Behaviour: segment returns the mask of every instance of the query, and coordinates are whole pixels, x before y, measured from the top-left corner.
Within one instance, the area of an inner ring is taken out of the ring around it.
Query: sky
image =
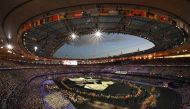
[[[135,52],[139,49],[140,51],[152,48],[154,45],[153,43],[147,40],[136,36],[118,33],[111,33],[109,34],[104,32],[100,38],[94,37],[96,36],[92,34],[86,35],[81,36],[67,44],[65,44],[56,51],[53,57],[60,58],[80,58],[84,59],[95,58],[99,58],[104,57],[117,55]]]

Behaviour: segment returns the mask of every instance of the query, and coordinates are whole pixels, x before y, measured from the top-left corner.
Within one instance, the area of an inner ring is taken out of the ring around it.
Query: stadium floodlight
[[[72,33],[71,36],[72,39],[76,39],[77,37],[78,36],[74,33]]]
[[[38,48],[37,46],[34,46],[34,51],[36,52]]]
[[[103,32],[102,31],[98,29],[99,30],[95,30],[93,35],[92,36],[92,40],[96,43],[97,43],[103,39]]]
[[[6,52],[11,53],[13,52],[9,50]]]
[[[102,36],[102,32],[100,30],[96,30],[98,31],[95,31],[95,36],[99,38]]]
[[[9,50],[13,49],[13,46],[11,44],[7,44],[6,48],[7,46],[7,50],[8,48]]]
[[[76,40],[78,37],[78,36],[74,31],[73,34],[72,32],[70,36],[72,40]]]

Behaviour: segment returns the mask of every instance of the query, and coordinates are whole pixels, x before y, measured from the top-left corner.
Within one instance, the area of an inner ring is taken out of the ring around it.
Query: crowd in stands
[[[102,74],[106,74],[112,76],[119,76],[115,74],[114,75],[114,71],[120,70],[124,70],[129,71],[131,75],[141,74],[142,75],[168,77],[174,78],[179,80],[181,78],[183,81],[185,78],[189,79],[190,77],[190,68],[185,66],[183,67],[159,66],[152,66],[130,65],[82,65],[76,66],[50,65],[46,66],[41,65],[39,69],[35,67],[39,65],[29,65],[23,65],[32,67],[29,69],[1,69],[0,72],[0,104],[1,108],[5,109],[6,108],[13,109],[16,107],[14,106],[20,107],[25,109],[38,108],[44,108],[43,105],[39,91],[39,87],[42,80],[47,79],[47,76],[46,78],[42,78],[38,75],[46,75],[51,73],[52,75],[57,74],[63,74],[67,73],[73,75],[78,72],[88,73],[89,72],[95,73],[100,74],[98,73],[105,72]],[[182,107],[186,105],[186,107],[190,105],[190,95],[189,91],[190,89],[189,85],[182,85],[181,87],[174,89],[181,94],[182,98]],[[146,82],[158,84],[163,81],[162,79],[154,78],[142,78],[138,76],[132,77],[134,76],[128,76],[129,80],[133,78],[137,79],[135,80]],[[8,68],[17,67],[17,68],[24,66],[20,63],[16,63],[2,60],[1,63],[1,68]],[[37,78],[38,77],[39,78],[34,80],[33,78]],[[122,75],[120,76],[124,77],[126,76]]]
[[[190,58],[164,58],[150,59],[146,58],[148,59],[136,59],[123,61],[120,63],[124,64],[128,65],[126,64],[141,65],[188,65],[190,64],[189,61],[190,63]]]
[[[189,86],[184,86],[180,88],[176,89],[177,92],[181,94],[182,98],[182,104],[181,105],[183,109],[189,109],[190,107],[190,86],[188,85]]]

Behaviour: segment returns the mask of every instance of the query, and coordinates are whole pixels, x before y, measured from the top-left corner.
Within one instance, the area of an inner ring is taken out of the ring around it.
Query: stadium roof
[[[154,43],[157,46],[152,50],[147,51],[146,53],[154,52],[162,50],[167,50],[171,48],[180,47],[184,45],[186,49],[190,50],[189,40],[189,36],[190,32],[188,32],[190,24],[190,14],[188,14],[190,9],[189,5],[190,1],[188,0],[156,0],[158,1],[146,0],[141,1],[135,0],[13,0],[2,0],[0,3],[1,10],[0,11],[0,20],[1,24],[0,29],[0,36],[1,40],[0,45],[1,47],[10,44],[14,46],[13,52],[21,56],[23,55],[32,56],[36,55],[46,57],[51,57],[56,50],[62,45],[66,42],[69,42],[68,35],[72,30],[76,30],[81,34],[87,34],[93,30],[89,30],[89,24],[94,25],[93,29],[94,28],[104,28],[105,32],[118,32],[136,35],[147,39]],[[61,15],[64,13],[70,14],[73,12],[77,12],[82,11],[83,15],[88,13],[85,10],[96,9],[101,12],[103,8],[108,8],[113,12],[111,16],[109,15],[100,15],[88,16],[77,18],[72,18],[51,22],[45,23],[41,26],[33,27],[29,29],[23,29],[28,24],[35,21],[40,20],[44,17],[47,18],[47,16]],[[115,15],[112,9],[122,10],[120,9],[126,8],[129,10],[136,10],[135,14],[141,14],[140,16],[142,16],[142,10],[147,13],[149,13],[149,19],[142,17],[135,15],[135,17],[124,17],[119,14]],[[156,14],[167,18],[170,17],[172,18],[171,22],[176,21],[172,23],[158,21],[153,18]],[[45,46],[41,52],[34,53],[34,47],[37,42],[39,47]],[[87,25],[86,23],[88,19],[94,20]],[[183,24],[181,27],[177,25],[178,21]],[[6,50],[1,49],[1,51],[3,54]],[[105,27],[100,25],[107,23]],[[38,37],[38,40],[35,36],[36,32]],[[61,31],[57,31],[61,28]]]

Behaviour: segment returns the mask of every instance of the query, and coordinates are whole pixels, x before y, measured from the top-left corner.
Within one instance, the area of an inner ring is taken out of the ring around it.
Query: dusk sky
[[[140,51],[143,50],[145,50],[154,47],[154,44],[149,41],[139,37],[131,35],[112,33],[109,34],[104,32],[101,39],[97,39],[93,36],[95,35],[85,35],[73,41],[69,44],[65,44],[60,48],[58,49],[54,55],[54,57],[61,58],[67,57],[68,58],[97,58],[111,56],[117,55],[134,52],[138,50],[138,47]]]

